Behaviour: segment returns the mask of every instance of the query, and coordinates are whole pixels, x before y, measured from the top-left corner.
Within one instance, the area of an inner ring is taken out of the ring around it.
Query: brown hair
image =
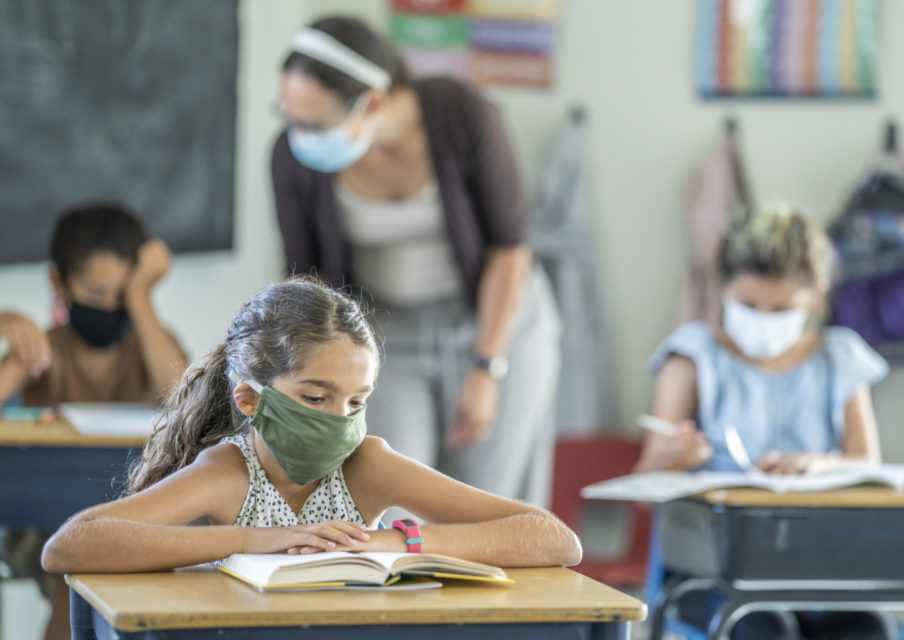
[[[732,229],[723,241],[718,259],[718,263],[723,282],[728,283],[738,275],[748,274],[769,278],[794,277],[804,286],[813,286],[827,292],[831,284],[834,261],[834,255],[831,243],[824,231],[813,221],[799,211],[784,205],[774,205],[753,214],[746,220]]]
[[[129,472],[127,492],[132,493],[142,490],[193,462],[201,450],[216,444],[225,437],[243,432],[248,428],[247,417],[240,413],[233,400],[229,372],[232,368],[244,379],[267,385],[275,378],[302,368],[306,355],[312,346],[330,341],[342,334],[349,336],[356,344],[367,347],[379,357],[379,348],[362,306],[347,294],[333,289],[311,278],[293,278],[267,287],[243,306],[229,328],[226,340],[185,373],[179,385],[168,395],[161,415],[140,459],[133,464]]]

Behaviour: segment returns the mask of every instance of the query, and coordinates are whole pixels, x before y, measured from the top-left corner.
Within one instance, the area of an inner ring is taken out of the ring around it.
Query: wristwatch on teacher
[[[475,367],[485,370],[496,380],[502,380],[507,374],[509,369],[509,365],[508,361],[505,357],[499,356],[487,358],[475,353],[473,359],[473,363]]]

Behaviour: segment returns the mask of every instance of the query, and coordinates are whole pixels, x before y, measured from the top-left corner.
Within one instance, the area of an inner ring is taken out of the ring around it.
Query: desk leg
[[[626,621],[614,621],[610,622],[594,624],[591,629],[589,640],[629,640],[630,636],[630,623]]]
[[[74,590],[70,589],[70,616],[71,636],[72,640],[97,640],[93,622],[93,608],[78,594]]]
[[[664,637],[667,610],[673,605],[684,595],[692,591],[714,589],[720,584],[711,578],[685,578],[677,577],[669,580],[659,592],[656,599],[651,605],[650,624],[650,640],[660,640]]]

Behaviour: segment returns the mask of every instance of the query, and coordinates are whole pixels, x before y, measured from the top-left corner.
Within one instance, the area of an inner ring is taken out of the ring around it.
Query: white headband
[[[230,368],[228,375],[231,381],[238,385],[245,383],[249,385],[253,390],[260,394],[263,388],[260,384],[252,380],[247,380],[243,379],[241,375],[235,370]]]
[[[306,28],[294,34],[290,46],[292,51],[306,55],[334,68],[371,87],[382,90],[387,90],[392,82],[390,76],[386,71],[325,33],[316,29]]]

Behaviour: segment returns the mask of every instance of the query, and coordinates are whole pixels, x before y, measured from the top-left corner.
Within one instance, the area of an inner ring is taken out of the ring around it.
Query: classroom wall
[[[534,182],[544,148],[572,104],[584,105],[590,117],[588,164],[603,285],[614,348],[622,426],[630,425],[635,414],[648,408],[651,390],[645,359],[672,326],[681,266],[685,260],[682,197],[691,169],[714,142],[727,113],[738,117],[752,184],[761,199],[781,198],[800,204],[824,221],[832,215],[878,142],[880,123],[891,113],[904,120],[904,3],[883,2],[878,98],[872,101],[700,102],[691,90],[695,0],[633,0],[563,0],[556,86],[548,91],[492,89],[489,93],[502,106],[529,184]],[[270,109],[274,98],[278,63],[295,26],[330,12],[358,15],[379,26],[386,23],[388,0],[271,0],[241,3],[237,183],[237,249],[232,252],[177,257],[172,271],[155,296],[165,318],[195,358],[221,337],[226,324],[248,295],[281,273],[281,252],[273,215],[267,168],[268,149],[277,124]],[[0,299],[48,323],[50,292],[44,264],[0,268]],[[904,376],[899,369],[874,391],[887,458],[904,461],[904,434],[898,428],[904,397],[899,392]]]

